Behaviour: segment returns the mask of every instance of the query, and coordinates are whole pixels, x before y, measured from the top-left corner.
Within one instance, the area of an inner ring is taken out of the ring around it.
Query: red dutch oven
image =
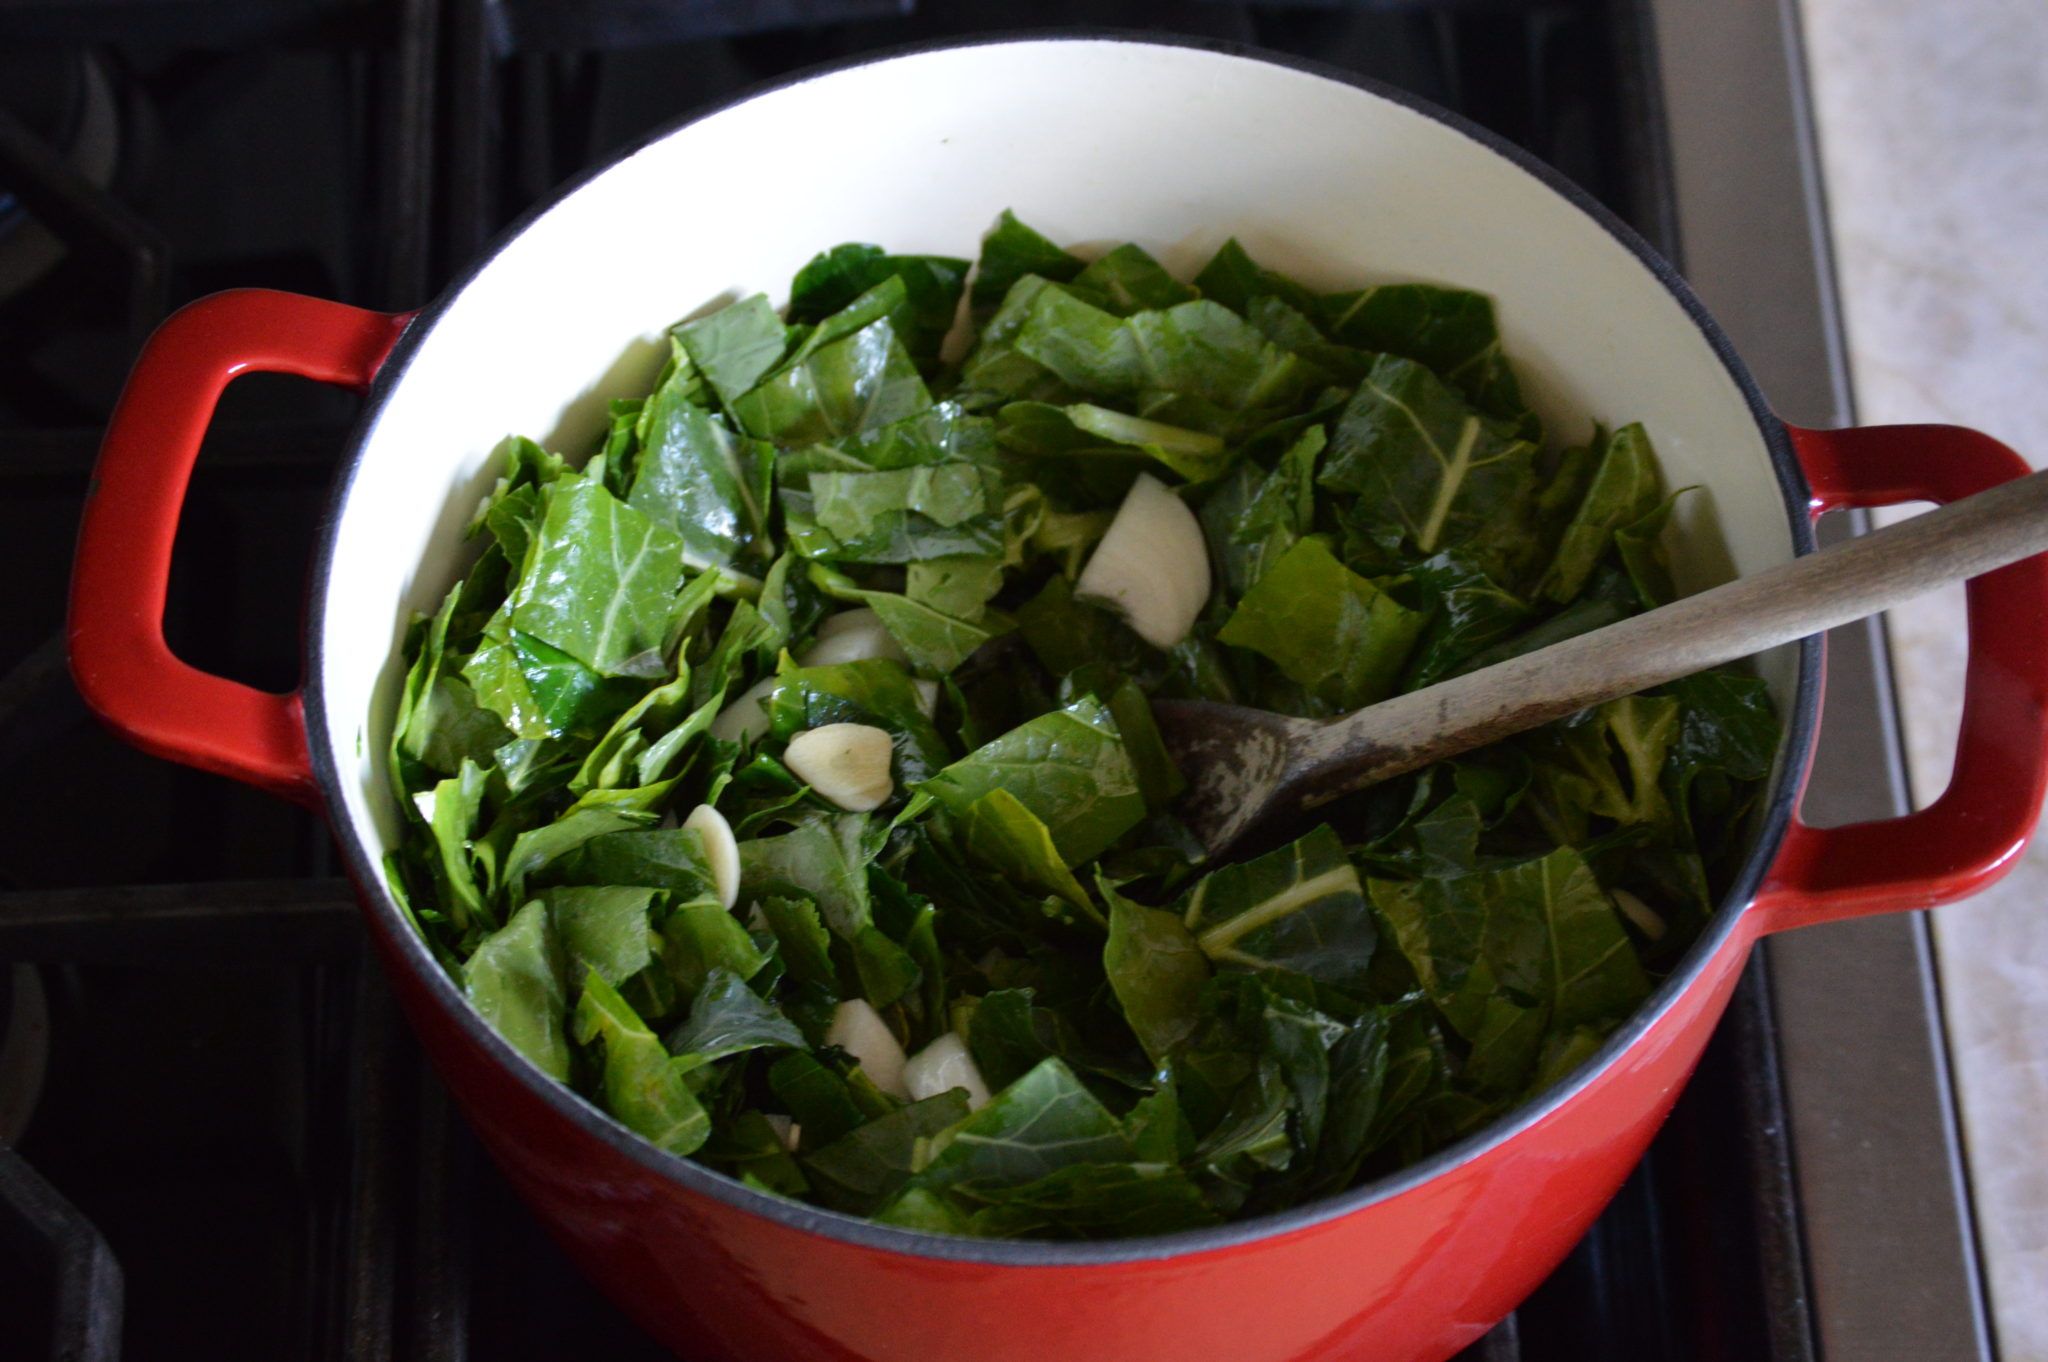
[[[607,398],[646,389],[667,324],[722,297],[779,288],[812,252],[845,239],[962,255],[1006,206],[1058,240],[1137,240],[1184,270],[1234,234],[1261,260],[1324,287],[1417,278],[1483,289],[1498,300],[1506,347],[1552,432],[1579,432],[1593,419],[1646,422],[1682,503],[1679,559],[1693,586],[1812,551],[1811,519],[1830,509],[1956,499],[2027,471],[2021,457],[1983,435],[1947,427],[1796,430],[1773,417],[1718,330],[1671,268],[1576,188],[1486,133],[1400,93],[1290,61],[1206,45],[1091,36],[929,48],[804,76],[676,127],[566,191],[422,313],[391,316],[291,295],[246,290],[203,299],[170,318],[147,345],[109,429],[81,535],[69,626],[75,677],[90,705],[132,743],[325,811],[347,856],[377,948],[419,1038],[492,1155],[584,1271],[653,1335],[689,1358],[843,1362],[1126,1362],[1152,1358],[1436,1362],[1482,1335],[1555,1268],[1636,1163],[1695,1063],[1754,942],[1764,934],[1866,913],[1927,907],[1975,892],[2015,862],[2039,814],[2048,744],[2048,563],[2030,559],[1970,583],[1967,691],[1954,782],[1935,806],[1898,820],[1820,831],[1797,817],[1822,692],[1822,644],[1811,640],[1761,657],[1787,731],[1749,857],[1703,936],[1639,1013],[1568,1079],[1519,1111],[1397,1176],[1282,1214],[1174,1236],[1083,1245],[961,1240],[888,1228],[770,1197],[649,1146],[531,1066],[479,1020],[385,891],[381,858],[400,824],[381,766],[405,623],[460,573],[462,525],[494,475],[487,454],[506,432],[534,434],[560,450],[592,447]],[[302,690],[272,695],[196,670],[171,655],[160,632],[170,555],[188,474],[220,390],[250,370],[297,374],[367,393],[366,407],[316,552]]]

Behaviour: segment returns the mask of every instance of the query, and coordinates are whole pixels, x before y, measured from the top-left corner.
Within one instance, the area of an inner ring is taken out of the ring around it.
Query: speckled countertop
[[[2048,4],[2027,0],[1803,0],[1805,36],[1856,403],[1862,423],[1940,421],[1975,426],[2011,444],[2038,466],[2048,466]],[[1935,910],[1935,938],[1975,1206],[2001,1362],[2048,1362],[2048,835],[2007,879],[1975,900]],[[1923,803],[1947,784],[1965,646],[1958,588],[1892,613],[1890,626],[1915,791]]]

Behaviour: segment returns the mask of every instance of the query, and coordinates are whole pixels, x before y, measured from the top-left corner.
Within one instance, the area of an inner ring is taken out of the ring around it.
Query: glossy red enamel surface
[[[220,393],[236,376],[261,371],[289,373],[360,391],[366,388],[409,319],[292,294],[254,289],[221,293],[195,302],[168,318],[148,341],[127,383],[105,437],[81,528],[73,579],[68,632],[72,671],[81,694],[104,722],[147,752],[242,780],[299,803],[318,807],[299,695],[264,692],[193,668],[171,653],[161,631],[172,551],[189,476]]]
[[[2037,556],[1977,578],[1966,585],[1969,654],[1958,748],[1950,786],[1933,805],[1906,818],[1820,831],[1794,820],[1754,908],[1770,931],[1882,910],[1929,907],[1976,893],[2016,864],[2039,819],[2048,766],[2048,558]],[[1927,424],[1828,431],[1789,428],[1813,493],[1812,512],[1959,499],[2031,471],[2023,456],[1978,431]]]

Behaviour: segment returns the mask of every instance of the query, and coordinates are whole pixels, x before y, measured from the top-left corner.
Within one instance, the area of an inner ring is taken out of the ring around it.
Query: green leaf
[[[1568,603],[1578,595],[1601,556],[1606,553],[1616,534],[1652,513],[1663,499],[1662,483],[1649,439],[1640,423],[1620,428],[1607,442],[1591,484],[1563,534],[1555,556],[1537,591],[1556,603]]]
[[[552,928],[545,905],[536,900],[522,907],[503,928],[481,941],[463,968],[464,995],[495,1032],[552,1078],[567,1082],[571,1070],[565,1025],[567,998],[564,951]]]
[[[644,886],[664,890],[679,900],[717,897],[715,885],[700,833],[694,828],[635,828],[596,835],[551,865],[549,877],[567,884]]]
[[[1482,539],[1497,556],[1517,564],[1538,549],[1533,524],[1536,446],[1482,414],[1420,364],[1387,354],[1377,360],[1336,422],[1318,480],[1323,486],[1359,495],[1357,509],[1365,524],[1400,532],[1422,556]]]
[[[740,842],[743,899],[805,897],[815,903],[835,936],[851,942],[873,919],[865,868],[871,854],[864,842],[870,820],[864,814],[850,814],[812,822],[782,836]]]
[[[982,244],[973,279],[971,301],[978,318],[993,312],[1020,280],[1031,274],[1057,281],[1071,280],[1082,272],[1086,264],[1018,220],[1007,208]]]
[[[448,631],[464,589],[459,585],[450,591],[417,644],[393,731],[393,774],[397,777],[404,757],[442,775],[456,775],[465,760],[481,763],[512,737],[499,716],[480,705],[470,685],[457,674],[448,650]],[[406,798],[412,792],[401,783],[398,793]]]
[[[813,581],[836,598],[874,609],[888,631],[922,673],[943,674],[959,666],[984,643],[1008,627],[1007,622],[986,617],[978,622],[954,618],[898,593],[860,588],[839,574],[815,563],[810,574]]]
[[[474,763],[464,761],[459,775],[437,783],[430,794],[415,795],[415,809],[426,823],[433,838],[434,858],[430,864],[440,895],[458,929],[466,929],[473,920],[493,926],[498,919],[487,904],[470,855],[470,843],[476,832],[486,788],[485,771]]]
[[[703,988],[722,971],[750,980],[766,964],[766,958],[740,921],[714,900],[685,903],[677,907],[662,924],[663,953],[672,982],[683,999],[698,999]]]
[[[941,343],[953,322],[969,267],[967,260],[936,256],[893,256],[874,245],[847,243],[815,256],[793,279],[788,316],[791,323],[817,322],[852,304],[862,294],[889,279],[901,280],[905,299],[888,316],[912,357],[926,363],[936,359]]]
[[[922,1188],[986,1196],[997,1189],[1023,1187],[1069,1165],[1127,1161],[1131,1151],[1121,1124],[1079,1081],[1061,1060],[1051,1057],[996,1094],[989,1103],[952,1128],[949,1136],[915,1182]]]
[[[1662,535],[1679,497],[1688,489],[1681,489],[1641,518],[1622,527],[1614,535],[1615,547],[1643,608],[1654,609],[1677,599],[1677,592],[1664,549]]]
[[[912,1103],[853,1130],[803,1156],[802,1164],[827,1205],[854,1214],[870,1214],[896,1195],[914,1175],[920,1146],[968,1116],[965,1092],[955,1089]]]
[[[506,896],[514,902],[521,900],[527,879],[552,862],[604,834],[655,823],[659,815],[632,805],[631,800],[636,791],[591,791],[554,822],[517,834],[500,871]]]
[[[1391,695],[1410,652],[1427,620],[1339,562],[1321,538],[1302,539],[1282,555],[1251,588],[1216,636],[1221,642],[1251,649],[1273,661],[1287,677],[1305,688],[1331,712],[1349,711]]]
[[[589,481],[566,479],[556,485],[526,569],[507,604],[512,627],[571,656],[602,675],[665,678],[671,673],[663,653],[677,591],[683,579],[683,541]]]
[[[1279,971],[1347,988],[1362,988],[1371,965],[1378,937],[1358,874],[1346,857],[1341,839],[1325,825],[1287,846],[1252,860],[1225,866],[1202,879],[1170,907],[1205,954],[1217,963],[1262,972]]]
[[[1373,880],[1369,885],[1373,904],[1393,927],[1395,938],[1426,989],[1452,1026],[1472,1041],[1488,1033],[1488,1001],[1500,987],[1527,1005],[1547,1008],[1550,1024],[1563,1027],[1619,1021],[1647,995],[1650,986],[1611,902],[1577,852],[1567,846],[1540,858],[1451,879],[1404,882]],[[1497,1008],[1493,1026],[1506,1024]]]
[[[770,1088],[803,1129],[803,1144],[813,1148],[827,1145],[864,1124],[871,1116],[856,1099],[847,1080],[809,1053],[793,1052],[779,1057],[768,1069],[767,1080]]]
[[[1139,452],[1188,481],[1205,481],[1221,474],[1233,458],[1222,437],[1082,402],[1063,407],[1037,402],[1016,402],[1003,407],[998,414],[998,437],[1006,448],[1021,456],[1045,458],[1121,458]]]
[[[791,977],[836,998],[839,992],[837,973],[830,958],[830,937],[814,901],[804,897],[784,897],[770,895],[759,900],[758,906],[778,944],[780,955]]]
[[[1241,315],[1248,315],[1254,300],[1263,297],[1275,297],[1301,314],[1318,315],[1322,308],[1316,293],[1286,276],[1258,266],[1237,240],[1231,237],[1196,276],[1194,282],[1204,296],[1230,308]]]
[[[621,988],[655,961],[655,936],[649,915],[657,890],[631,886],[554,887],[543,896],[548,915],[578,977],[593,970],[615,988]]]
[[[1194,1029],[1201,989],[1211,973],[1208,960],[1180,917],[1174,913],[1137,905],[1103,884],[1103,896],[1109,908],[1108,933],[1103,956],[1104,969],[1126,1020],[1155,1064],[1163,1064],[1166,1058]]]
[[[1490,416],[1507,419],[1519,417],[1524,409],[1517,381],[1502,351],[1491,299],[1482,293],[1423,284],[1397,284],[1326,296],[1322,305],[1324,329],[1333,340],[1363,350],[1400,356],[1426,366]]]
[[[1075,286],[1102,298],[1106,309],[1122,317],[1141,311],[1162,309],[1199,298],[1199,289],[1174,279],[1156,259],[1135,244],[1120,245],[1087,266],[1072,281]]]
[[[771,1002],[756,994],[739,974],[720,966],[708,971],[684,1023],[672,1030],[664,1042],[667,1049],[676,1056],[693,1056],[703,1063],[762,1048],[806,1049],[808,1045],[801,1031]]]
[[[1075,598],[1070,579],[1055,573],[1034,598],[1016,612],[1021,635],[1048,672],[1062,677],[1092,663],[1111,663],[1125,670],[1138,670],[1147,646],[1116,616],[1100,606]]]
[[[772,451],[742,440],[721,418],[692,403],[671,385],[657,392],[648,404],[645,446],[638,459],[627,505],[682,540],[684,561],[697,568],[729,565],[751,551],[767,551],[767,514],[759,487],[761,466],[772,460]]]
[[[1766,682],[1723,669],[1697,674],[1674,681],[1665,688],[1683,707],[1672,757],[1684,767],[1714,767],[1741,781],[1758,781],[1769,775],[1782,729],[1773,712]]]
[[[1074,877],[1048,829],[1035,813],[1007,789],[992,787],[966,807],[962,815],[966,850],[978,863],[999,872],[1018,885],[1035,892],[1057,896],[1092,916],[1095,911],[1079,881]]]
[[[1498,582],[1462,548],[1443,552],[1408,570],[1408,578],[1431,597],[1429,623],[1408,664],[1400,689],[1420,689],[1445,678],[1467,659],[1508,638],[1528,622],[1532,610],[1524,600]]]
[[[750,390],[781,361],[787,347],[786,328],[765,296],[757,294],[674,329],[676,338],[695,370],[675,375],[661,390],[688,399],[690,381],[700,374],[728,407]]]
[[[932,399],[889,323],[884,319],[815,350],[799,362],[772,375],[728,408],[746,433],[783,444],[804,444],[832,441],[882,427],[932,406]]]
[[[1311,426],[1289,446],[1272,472],[1261,476],[1255,464],[1241,464],[1237,475],[1245,489],[1241,498],[1220,493],[1203,505],[1202,518],[1220,577],[1232,598],[1241,597],[1312,529],[1316,502],[1315,465],[1328,440],[1322,426]]]
[[[586,975],[575,1015],[576,1038],[581,1044],[603,1044],[602,1086],[606,1109],[629,1128],[667,1152],[684,1157],[696,1151],[710,1134],[712,1122],[684,1077],[697,1061],[674,1059],[625,1000],[594,971]]]
[[[1060,289],[1040,290],[1013,342],[1015,349],[1078,391],[1100,397],[1132,399],[1143,393],[1168,393],[1200,400],[1230,413],[1286,407],[1307,395],[1321,380],[1320,371],[1267,340],[1245,320],[1215,302],[1196,301],[1120,319]]]
[[[963,620],[978,619],[989,601],[1001,590],[1004,578],[1001,554],[943,555],[907,564],[905,596],[912,602],[944,616]]]
[[[810,471],[803,490],[786,487],[783,498],[792,544],[807,556],[832,562],[905,563],[954,555],[1000,553],[1004,543],[1001,474],[979,464],[959,461],[874,471]]]
[[[964,819],[970,806],[995,789],[1005,790],[1047,827],[1063,863],[1069,868],[1100,854],[1145,816],[1146,804],[1135,770],[1108,706],[1087,696],[1062,708],[1033,719],[949,766],[919,787]]]
[[[1066,1166],[1035,1182],[1014,1188],[961,1190],[955,1200],[981,1206],[968,1221],[969,1232],[985,1237],[1016,1238],[1095,1239],[1165,1234],[1212,1225],[1220,1219],[1193,1180],[1178,1167],[1149,1161]]]

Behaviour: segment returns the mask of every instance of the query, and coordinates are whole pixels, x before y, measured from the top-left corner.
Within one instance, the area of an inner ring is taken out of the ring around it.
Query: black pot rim
[[[659,1150],[541,1071],[495,1033],[440,967],[389,891],[381,864],[351,822],[333,828],[374,929],[386,935],[428,992],[469,1040],[580,1131],[632,1160],[651,1174],[788,1227],[868,1248],[910,1256],[1020,1267],[1071,1266],[1164,1260],[1231,1249],[1304,1230],[1413,1191],[1507,1142],[1572,1102],[1664,1019],[1728,942],[1774,860],[1795,808],[1817,728],[1823,651],[1818,638],[1801,641],[1793,701],[1774,785],[1757,815],[1757,842],[1706,928],[1650,998],[1572,1075],[1473,1134],[1390,1176],[1302,1206],[1207,1228],[1151,1237],[1079,1243],[956,1237],[902,1229],[753,1190],[707,1166]],[[563,185],[499,235],[435,300],[419,311],[388,356],[370,388],[322,523],[309,588],[309,619],[317,620],[330,580],[341,512],[360,468],[364,445],[427,333],[468,284],[539,218],[620,160],[720,112],[826,75],[919,54],[1008,44],[1105,41],[1192,49],[1288,68],[1363,91],[1429,117],[1497,153],[1569,201],[1629,250],[1681,305],[1744,397],[1765,443],[1779,484],[1796,554],[1814,552],[1808,488],[1788,435],[1726,337],[1672,265],[1590,194],[1529,153],[1471,121],[1398,88],[1317,62],[1229,41],[1110,29],[1069,28],[1046,32],[1020,31],[914,43],[810,67],[675,120]],[[322,683],[325,641],[316,627],[306,637],[305,714],[315,780],[332,810],[343,779],[334,762]]]

